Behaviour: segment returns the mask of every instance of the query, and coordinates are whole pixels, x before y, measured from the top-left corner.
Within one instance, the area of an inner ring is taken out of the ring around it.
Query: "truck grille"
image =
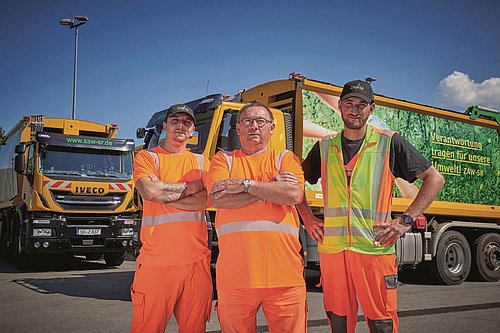
[[[110,193],[107,195],[76,195],[68,191],[50,191],[52,198],[61,208],[69,210],[115,210],[122,204],[124,199],[125,199],[126,193]]]

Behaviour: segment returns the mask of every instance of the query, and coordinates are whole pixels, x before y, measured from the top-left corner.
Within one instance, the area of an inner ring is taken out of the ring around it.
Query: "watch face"
[[[413,223],[414,222],[412,217],[408,215],[402,215],[402,219],[404,223],[408,225],[412,225]]]
[[[249,186],[250,188],[251,182],[249,179],[244,179],[242,182],[243,187],[245,191],[248,191]]]

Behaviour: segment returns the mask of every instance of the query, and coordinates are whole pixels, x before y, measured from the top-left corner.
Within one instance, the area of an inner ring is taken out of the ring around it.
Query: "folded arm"
[[[168,205],[178,209],[185,210],[201,210],[207,208],[207,192],[205,189],[203,190],[188,196],[182,198],[174,202],[168,203]]]
[[[210,195],[210,201],[212,205],[217,208],[238,208],[261,200],[284,205],[293,205],[297,204],[302,200],[303,190],[298,184],[296,178],[290,173],[286,172],[275,177],[272,181],[264,182],[252,180],[247,193],[242,185],[243,179],[235,178],[229,178],[220,181],[213,185]]]
[[[160,181],[155,175],[149,175],[149,177],[143,177],[136,182],[136,186],[140,194],[144,200],[153,201],[153,202],[166,204],[175,202],[179,200],[190,196],[205,189],[201,180],[196,180],[188,182],[178,183],[172,183]]]

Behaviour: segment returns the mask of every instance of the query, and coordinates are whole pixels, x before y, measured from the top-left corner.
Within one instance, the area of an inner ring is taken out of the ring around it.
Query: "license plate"
[[[101,235],[101,229],[81,228],[83,229],[76,229],[76,235],[79,236],[92,236]]]

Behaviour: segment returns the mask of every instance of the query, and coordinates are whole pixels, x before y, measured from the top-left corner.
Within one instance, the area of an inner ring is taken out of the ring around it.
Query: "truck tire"
[[[471,277],[475,280],[493,282],[500,281],[500,235],[495,233],[486,233],[476,239],[472,246],[473,262],[471,273]]]
[[[460,232],[454,231],[445,231],[439,241],[435,258],[430,264],[430,273],[438,283],[453,285],[461,284],[469,275],[471,264],[471,253],[469,245],[465,237]]]
[[[124,252],[113,252],[109,253],[104,253],[104,257],[106,265],[111,266],[120,266],[124,261]]]

